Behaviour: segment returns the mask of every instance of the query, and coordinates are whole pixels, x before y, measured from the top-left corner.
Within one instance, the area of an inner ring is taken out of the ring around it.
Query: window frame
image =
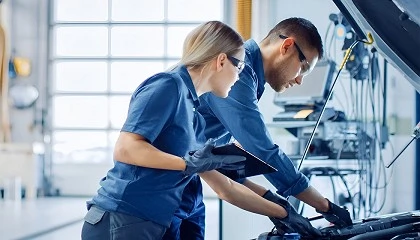
[[[108,147],[109,155],[112,156],[113,143],[110,140],[110,135],[121,128],[112,126],[109,105],[107,112],[107,127],[103,128],[75,127],[61,127],[55,126],[54,119],[55,114],[53,107],[56,97],[75,96],[106,96],[108,104],[112,96],[131,96],[131,92],[113,92],[111,88],[111,69],[113,63],[128,61],[153,61],[162,62],[164,69],[167,69],[171,64],[179,59],[180,57],[168,56],[168,32],[171,27],[176,26],[195,27],[204,21],[168,21],[168,0],[164,0],[164,19],[160,21],[112,21],[112,0],[108,0],[108,17],[107,21],[82,21],[78,20],[74,21],[60,21],[56,19],[55,6],[54,8],[55,0],[49,0],[49,7],[50,11],[48,23],[49,42],[48,47],[48,85],[47,83],[48,95],[47,100],[49,107],[49,111],[47,125],[50,137],[50,152],[51,163],[58,162],[53,157],[55,143],[54,134],[61,131],[101,131],[107,134],[108,140]],[[163,28],[163,56],[153,57],[123,56],[111,56],[112,41],[111,36],[112,28],[119,26],[159,26]],[[99,27],[106,27],[107,31],[108,43],[107,52],[106,56],[57,56],[55,50],[57,42],[54,35],[54,31],[61,27],[82,27],[80,26]],[[60,62],[64,63],[87,62],[87,61],[98,62],[105,62],[107,71],[106,78],[106,90],[102,92],[76,91],[58,91],[55,87],[55,82],[54,65]],[[220,0],[222,13],[219,15],[222,17],[221,22],[227,16],[226,11],[230,6],[230,1],[226,1]]]

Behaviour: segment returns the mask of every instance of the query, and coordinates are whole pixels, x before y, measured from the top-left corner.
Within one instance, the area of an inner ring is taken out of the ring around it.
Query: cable
[[[344,88],[343,81],[340,81],[339,83],[343,91],[345,97],[346,103],[346,112],[350,112],[350,103],[347,93],[347,89]]]
[[[376,190],[376,194],[379,189],[385,192],[387,187],[388,186],[390,182],[387,178],[384,161],[381,148],[381,142],[378,136],[378,134],[376,126],[375,127],[375,139],[376,139],[375,143],[379,149],[379,162],[377,178],[376,182],[379,183],[375,186],[371,185],[370,187]],[[376,195],[374,200],[372,204],[370,205],[370,209],[372,213],[377,213],[382,210],[385,204],[386,200],[386,194],[384,194],[383,200],[380,206],[377,210],[373,210],[373,207],[376,203]],[[374,89],[374,84],[372,84],[371,92],[369,92],[371,95],[371,99],[373,116],[373,120],[376,124],[376,116],[375,107],[373,103],[373,98],[372,93]],[[383,186],[380,186],[380,178],[383,173],[383,182],[384,182]],[[380,112],[378,112],[378,119],[380,119]]]
[[[332,188],[333,194],[333,201],[336,202],[337,202],[336,195],[337,197],[337,194],[335,184],[331,175],[329,176]]]
[[[356,104],[356,100],[354,88],[352,78],[353,78],[350,74],[349,78],[350,84],[350,93],[351,99],[352,113],[351,113],[353,118],[351,119],[357,119]]]
[[[354,208],[355,208],[352,200],[352,196],[349,188],[348,187],[347,181],[345,180],[343,175],[340,173],[338,169],[330,168],[331,169],[335,171],[338,176],[339,176],[343,183],[347,191],[348,196],[350,200],[351,205],[352,203],[353,219],[355,216],[355,212]]]
[[[390,239],[391,240],[401,240],[405,239],[412,240],[416,240],[420,239],[420,232],[412,232],[410,233],[406,233],[398,235]]]
[[[379,161],[376,168],[372,170],[372,176],[376,174],[376,179],[377,185],[375,185],[370,181],[367,187],[371,188],[369,199],[369,213],[377,213],[381,211],[386,201],[386,195],[385,193],[380,205],[378,209],[374,210],[374,206],[378,203],[377,202],[378,191],[381,190],[385,191],[390,182],[391,177],[393,173],[393,168],[388,178],[386,173],[384,159],[382,154],[380,138],[378,136],[378,130],[375,124],[374,132],[375,144],[379,149]],[[381,107],[378,108],[378,111],[375,110],[374,97],[375,90],[375,86],[378,81],[380,74],[375,72],[370,77],[368,80],[371,81],[371,85],[368,85],[369,93],[371,104],[372,110],[373,122],[375,123],[381,119]],[[371,66],[373,68],[379,69],[376,54],[374,54]],[[378,105],[380,105],[380,97],[385,98],[385,94],[383,92],[382,94],[378,93]],[[383,173],[383,186],[380,185],[381,179]],[[379,81],[380,89],[382,83]],[[392,150],[393,152],[393,146],[391,146]],[[374,72],[374,70],[371,71]]]
[[[327,44],[328,37],[332,24],[334,23],[332,22],[331,21],[327,28],[326,33],[324,37],[325,43],[326,46]],[[330,52],[330,48],[329,51],[326,51],[326,55],[328,59],[331,59]]]
[[[360,120],[361,139],[361,143],[359,151],[360,155],[359,163],[362,169],[366,169],[367,175],[365,180],[366,186],[360,185],[360,188],[364,187],[368,202],[366,211],[370,213],[376,213],[382,209],[386,200],[386,194],[384,197],[380,205],[379,209],[375,210],[374,209],[378,199],[378,191],[382,189],[385,191],[390,181],[385,172],[383,155],[381,149],[379,152],[379,161],[374,161],[375,157],[373,148],[367,145],[371,139],[375,140],[372,143],[380,147],[381,145],[377,127],[375,125],[373,129],[373,138],[366,134],[369,128],[368,111],[367,105],[363,105],[364,98],[371,101],[373,121],[374,124],[381,119],[381,107],[376,112],[374,97],[375,87],[379,74],[372,74],[371,78],[368,78],[369,83],[373,83],[365,86],[363,82],[360,87],[357,81],[356,83],[356,91],[352,91],[352,97],[356,96],[356,103],[352,105],[355,106],[355,118]],[[375,55],[369,65],[374,68],[378,69],[378,64],[375,57]],[[378,105],[382,104],[381,103],[380,95],[378,93]],[[381,97],[386,97],[383,93]],[[360,176],[362,181],[364,176]],[[383,187],[381,184],[383,181]],[[350,85],[352,88],[353,84]]]
[[[332,178],[333,175],[339,176],[342,182],[345,187],[347,193],[350,200],[350,204],[352,205],[352,212],[354,220],[355,218],[355,207],[353,203],[353,199],[349,188],[348,187],[347,181],[345,180],[344,176],[340,171],[338,168],[328,167],[315,167],[311,168],[305,168],[306,175],[310,180],[314,174],[316,177],[316,172],[320,172],[324,176],[329,176],[332,186],[333,194],[334,198],[334,202],[337,202],[335,198],[337,194],[336,193],[336,187],[334,182]],[[303,205],[299,212],[302,214],[304,209],[304,205]]]

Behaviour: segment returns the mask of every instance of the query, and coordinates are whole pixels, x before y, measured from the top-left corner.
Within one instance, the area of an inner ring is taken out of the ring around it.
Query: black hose
[[[419,227],[419,223],[410,224],[402,225],[400,226],[391,228],[377,231],[371,232],[366,233],[355,236],[347,240],[368,240],[385,239],[393,237],[397,235],[412,232],[417,231]]]

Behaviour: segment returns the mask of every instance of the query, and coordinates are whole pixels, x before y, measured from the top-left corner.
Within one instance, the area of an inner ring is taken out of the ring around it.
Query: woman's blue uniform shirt
[[[232,88],[227,98],[223,99],[217,97],[210,93],[203,94],[200,98],[201,105],[198,109],[206,120],[206,127],[205,134],[207,138],[222,139],[225,143],[232,136],[246,149],[272,166],[278,169],[278,171],[264,176],[277,188],[277,192],[284,196],[295,195],[303,191],[309,186],[308,179],[296,169],[291,161],[279,148],[271,139],[264,123],[263,117],[258,108],[257,103],[264,91],[265,80],[261,53],[257,43],[252,40],[248,40],[245,44],[245,59],[246,65],[238,80]]]
[[[180,67],[170,72],[157,74],[144,81],[133,94],[130,102],[127,119],[121,131],[134,133],[143,136],[155,147],[165,152],[179,156],[185,156],[188,151],[201,148],[205,140],[203,133],[205,125],[203,117],[196,110],[200,103],[191,79],[185,67]],[[187,177],[181,171],[153,169],[126,164],[115,161],[115,165],[100,182],[101,187],[95,197],[88,202],[88,206],[94,204],[108,211],[115,211],[131,215],[169,227],[175,211],[179,206],[184,188],[195,175]],[[191,192],[200,200],[202,196],[202,192]]]

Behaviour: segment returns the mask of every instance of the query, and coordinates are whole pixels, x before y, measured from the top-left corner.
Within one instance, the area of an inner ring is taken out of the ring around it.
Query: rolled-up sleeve
[[[233,86],[228,98],[220,98],[212,94],[205,94],[201,99],[206,107],[202,108],[208,125],[206,129],[206,136],[211,137],[224,133],[220,130],[223,128],[228,132],[247,150],[277,169],[279,171],[265,175],[268,181],[276,188],[278,193],[284,196],[295,195],[306,189],[310,185],[307,177],[297,170],[291,161],[276,144],[274,144],[268,132],[264,122],[263,117],[258,108],[258,103],[255,83],[252,76],[250,68],[246,68],[240,77],[240,80]]]

